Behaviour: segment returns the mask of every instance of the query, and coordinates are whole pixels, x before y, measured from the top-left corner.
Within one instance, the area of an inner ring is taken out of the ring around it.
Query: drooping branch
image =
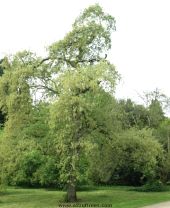
[[[40,66],[45,62],[51,59],[49,58],[51,57],[47,57],[43,59],[39,62],[39,63],[33,66],[33,69],[35,69]]]
[[[58,91],[53,89],[53,88],[50,87],[46,85],[38,84],[36,85],[30,85],[31,88],[42,89],[47,90],[55,94],[58,94]]]

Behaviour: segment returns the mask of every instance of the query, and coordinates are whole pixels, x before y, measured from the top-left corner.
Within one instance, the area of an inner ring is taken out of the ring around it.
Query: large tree
[[[65,73],[58,78],[60,85],[57,89],[61,91],[61,94],[58,98],[53,104],[51,110],[51,126],[56,137],[57,143],[57,147],[62,160],[61,160],[60,164],[61,172],[61,178],[67,183],[68,187],[67,197],[68,195],[68,201],[76,201],[76,188],[77,180],[81,177],[80,172],[81,165],[80,163],[80,159],[84,153],[86,147],[89,143],[89,139],[88,139],[93,131],[102,132],[102,130],[107,134],[108,134],[105,120],[100,120],[100,115],[96,115],[96,112],[100,113],[99,110],[105,111],[105,107],[100,102],[104,90],[101,84],[100,87],[98,83],[101,79],[105,80],[110,73],[108,73],[112,70],[113,76],[108,78],[113,81],[108,83],[113,87],[115,86],[116,72],[114,76],[114,70],[111,65],[104,62],[97,65],[85,67],[86,68],[78,68],[74,71],[69,71]]]
[[[31,119],[31,114],[33,101],[30,95],[39,90],[38,96],[41,97],[47,96],[48,101],[52,102],[50,122],[54,136],[56,139],[56,145],[61,157],[61,177],[67,185],[68,190],[67,195],[67,201],[76,201],[76,183],[79,177],[79,160],[84,148],[84,141],[90,131],[96,128],[96,119],[91,111],[96,99],[103,92],[107,92],[113,95],[116,80],[118,76],[113,65],[106,60],[108,51],[111,47],[111,32],[115,30],[115,20],[112,16],[105,14],[100,6],[97,4],[84,10],[75,21],[71,31],[61,40],[51,45],[48,50],[49,54],[47,58],[35,57],[32,53],[26,52],[20,53],[9,59],[6,58],[3,63],[6,68],[6,72],[0,82],[1,87],[0,94],[1,99],[0,106],[3,111],[8,113],[7,121],[5,127],[5,135],[9,138],[14,138],[18,136],[26,137],[20,134],[20,130],[30,125]],[[13,128],[15,126],[18,128]]]
[[[37,69],[38,76],[40,80],[39,88],[44,89],[48,96],[56,98],[51,111],[51,124],[56,135],[59,142],[58,145],[61,155],[62,160],[61,167],[61,178],[67,183],[67,201],[76,201],[76,183],[79,176],[79,158],[81,155],[84,138],[93,126],[93,120],[90,116],[90,108],[94,101],[93,99],[98,91],[106,89],[111,92],[114,88],[117,77],[117,74],[113,66],[106,60],[107,52],[111,47],[111,32],[115,30],[115,19],[109,15],[104,13],[99,5],[94,5],[86,9],[75,21],[73,25],[72,31],[67,34],[64,39],[52,44],[49,48],[49,56],[40,63],[42,63]],[[50,78],[48,73],[50,70]]]

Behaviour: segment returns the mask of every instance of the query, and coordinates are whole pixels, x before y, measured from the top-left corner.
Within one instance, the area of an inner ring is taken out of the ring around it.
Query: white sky
[[[157,88],[161,89],[164,93],[170,96],[170,0],[84,0],[0,0],[0,58],[7,54],[12,54],[23,49],[27,49],[36,52],[40,55],[45,53],[45,47],[60,39],[71,29],[71,25],[75,19],[83,9],[94,3],[98,3],[103,7],[105,11],[111,14],[116,18],[117,24],[117,30],[113,35],[112,42],[113,40],[112,49],[109,56],[111,61],[116,67],[123,78],[117,89],[117,97],[130,97],[135,100],[139,100],[137,93],[153,90]]]

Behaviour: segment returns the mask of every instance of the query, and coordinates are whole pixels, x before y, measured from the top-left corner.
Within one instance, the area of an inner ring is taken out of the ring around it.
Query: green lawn
[[[165,192],[149,193],[138,192],[130,190],[130,187],[99,187],[93,190],[83,191],[78,192],[79,203],[84,204],[112,204],[112,208],[137,208],[141,207],[145,205],[153,204],[159,202],[166,201],[170,200],[170,191]],[[58,191],[53,191],[42,189],[27,189],[9,188],[5,194],[0,194],[0,208],[57,208],[59,203],[63,198],[64,192]]]

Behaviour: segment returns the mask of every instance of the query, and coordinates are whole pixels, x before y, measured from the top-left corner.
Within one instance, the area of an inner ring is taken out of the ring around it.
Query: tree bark
[[[72,177],[69,183],[68,182],[67,193],[67,202],[76,202],[77,200],[76,191],[76,187],[74,178]]]

